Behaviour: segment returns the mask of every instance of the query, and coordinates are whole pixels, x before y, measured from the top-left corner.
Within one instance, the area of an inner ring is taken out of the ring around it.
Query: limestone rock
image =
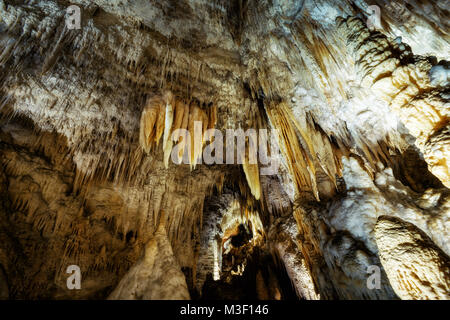
[[[172,249],[167,237],[163,223],[157,231],[145,246],[143,255],[121,280],[116,288],[109,297],[109,299],[118,300],[182,300],[190,298],[185,278],[180,268],[173,255]]]
[[[380,215],[397,217],[418,227],[446,254],[450,253],[450,236],[448,63],[450,50],[447,1],[289,0],[176,0],[145,1],[125,0],[72,0],[70,4],[79,6],[82,17],[81,29],[70,29],[66,24],[68,1],[0,1],[0,263],[11,299],[105,299],[115,287],[114,298],[223,298],[394,299],[413,292],[397,290],[397,284],[411,282],[419,288],[414,298],[442,298],[448,281],[437,272],[438,249],[427,244],[426,259],[434,257],[428,265],[398,282],[392,281],[392,268],[379,259],[391,258],[377,244],[375,228]],[[269,177],[261,160],[249,161],[254,148],[246,145],[236,164],[199,164],[212,130],[264,130],[276,141],[266,149],[279,165]],[[79,265],[83,278],[81,290],[67,289],[67,266]],[[381,268],[380,290],[367,288],[368,268],[375,266]],[[383,8],[378,23],[372,23],[374,3]],[[416,280],[419,272],[432,275],[429,286]],[[178,138],[171,135],[184,128]]]
[[[379,250],[380,258],[388,276],[390,282],[398,296],[404,299],[443,299],[448,300],[450,291],[450,258],[439,248],[432,242],[430,238],[419,229],[412,224],[393,217],[380,216],[374,229],[377,246]]]

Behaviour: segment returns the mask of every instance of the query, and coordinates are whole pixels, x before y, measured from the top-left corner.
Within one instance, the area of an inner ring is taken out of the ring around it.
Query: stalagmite
[[[167,238],[165,226],[162,221],[159,227],[153,236],[145,246],[143,255],[140,259],[121,280],[116,288],[108,298],[112,300],[160,300],[164,299],[169,300],[181,300],[190,299],[190,297],[184,276],[174,257],[170,243]]]
[[[413,0],[215,1],[202,0],[118,1],[0,0],[0,299],[195,299],[370,299],[449,299],[450,162],[448,1]],[[227,153],[226,165],[219,161],[221,148],[228,147],[228,132],[245,134],[244,152]],[[81,290],[68,290],[67,266],[79,266],[82,274]],[[68,2],[81,8],[81,28],[70,29]],[[381,8],[380,23],[373,24],[371,12],[375,4]],[[258,150],[252,136],[257,132]]]

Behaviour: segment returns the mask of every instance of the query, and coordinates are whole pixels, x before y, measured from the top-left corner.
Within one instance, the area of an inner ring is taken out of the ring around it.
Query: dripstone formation
[[[0,0],[0,299],[446,299],[450,299],[450,166],[449,1],[385,0],[212,0],[71,0]],[[81,290],[68,289],[68,266],[78,266],[82,273]],[[77,18],[69,6],[80,9],[79,29],[67,22]]]

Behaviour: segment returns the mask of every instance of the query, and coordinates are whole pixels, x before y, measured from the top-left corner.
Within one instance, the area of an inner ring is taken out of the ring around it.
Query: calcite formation
[[[81,9],[80,29],[70,27],[68,2],[52,0],[32,1],[0,1],[0,299],[399,299],[449,299],[450,173],[449,40],[448,1],[260,0],[211,1],[207,0],[149,1],[120,0],[70,1]],[[81,289],[70,290],[67,285],[69,266],[78,266],[82,273]],[[214,161],[203,161],[207,153]]]
[[[450,145],[448,141],[448,133],[450,122],[450,107],[445,89],[450,84],[447,79],[448,70],[445,63],[438,65],[436,57],[414,56],[408,44],[401,42],[401,38],[390,39],[381,33],[369,31],[362,21],[356,18],[338,19],[338,25],[347,41],[354,58],[362,86],[370,88],[381,98],[386,101],[393,112],[397,114],[412,136],[416,137],[416,145],[423,153],[432,173],[440,179],[446,187],[450,187],[450,156]]]
[[[135,300],[181,300],[190,298],[185,278],[178,264],[173,255],[172,249],[167,237],[164,224],[161,224],[156,231],[153,236],[145,246],[142,256],[121,280],[108,299]]]
[[[433,243],[430,238],[419,229],[412,224],[405,222],[398,218],[381,216],[378,220],[374,230],[381,261],[385,265],[390,282],[398,296],[404,299],[430,299],[432,300],[439,299],[449,300],[450,284],[449,278],[450,270],[450,260],[449,256]]]
[[[180,163],[185,153],[188,154],[187,158],[191,167],[195,169],[197,162],[202,154],[203,146],[208,139],[207,135],[207,131],[215,128],[217,120],[217,109],[212,107],[201,109],[196,102],[185,103],[181,100],[177,100],[171,92],[169,90],[162,96],[157,95],[149,98],[141,114],[139,143],[142,149],[148,154],[151,147],[157,148],[162,137],[163,139],[164,163],[166,170],[168,167],[174,141],[174,138],[179,138],[179,144],[177,156],[177,163]],[[201,132],[195,133],[195,122],[199,123]],[[198,134],[200,141],[195,141]],[[178,129],[180,134],[174,136]]]

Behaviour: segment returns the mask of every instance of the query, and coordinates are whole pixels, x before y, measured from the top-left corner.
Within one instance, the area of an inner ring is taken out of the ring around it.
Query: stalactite
[[[405,218],[417,217],[417,223],[440,247],[446,247],[445,221],[448,203],[443,186],[417,182],[418,188],[443,188],[418,194],[379,174],[383,164],[394,167],[396,158],[408,159],[408,155],[399,153],[410,144],[408,136],[379,100],[384,99],[403,121],[436,176],[448,185],[448,107],[445,101],[448,87],[446,62],[414,56],[406,44],[369,31],[354,18],[334,21],[336,15],[366,14],[367,1],[232,1],[231,5],[216,1],[162,1],[157,4],[129,1],[127,6],[116,6],[107,1],[97,1],[95,14],[83,14],[83,28],[77,31],[62,28],[65,1],[0,1],[0,181],[0,213],[0,253],[0,265],[5,252],[11,253],[8,269],[14,269],[12,298],[96,298],[114,286],[135,264],[145,246],[153,253],[153,235],[162,221],[165,226],[163,253],[172,252],[169,262],[197,274],[197,248],[209,200],[220,195],[231,179],[236,200],[231,206],[234,223],[252,221],[252,228],[266,238],[265,230],[278,218],[294,214],[299,232],[295,251],[300,251],[321,298],[393,298],[388,285],[383,284],[383,291],[367,291],[362,277],[364,262],[379,263],[369,251],[371,234],[370,199],[365,192],[378,196],[383,187],[385,196],[377,204],[405,208]],[[207,128],[279,129],[283,168],[272,177],[262,175],[263,164],[249,161],[253,150],[247,140],[241,166],[197,166],[207,140]],[[386,34],[400,33],[406,43],[429,32],[434,37],[420,50],[446,56],[446,21],[436,13],[446,13],[441,2],[407,0],[416,6],[400,12],[412,20],[397,28],[397,15],[384,0],[375,0],[370,3],[386,6],[381,18]],[[65,293],[65,266],[80,263],[89,288],[79,293]],[[189,165],[169,165],[174,143],[179,142],[178,163],[186,152]],[[349,163],[369,173],[359,176],[342,167],[347,156],[353,156]],[[174,141],[171,134],[177,129],[186,129],[191,134]],[[197,141],[195,135],[195,120],[203,125]],[[390,277],[406,274],[390,268]],[[203,19],[192,19],[190,8]],[[77,0],[78,5],[87,5],[89,1]],[[394,120],[385,127],[383,121],[390,118]],[[416,180],[403,171],[406,180]]]
[[[306,153],[306,151],[300,144],[291,119],[286,113],[287,106],[283,103],[277,105],[274,103],[266,108],[270,119],[274,126],[280,130],[280,134],[279,138],[282,145],[281,151],[282,150],[287,160],[290,171],[296,184],[297,192],[308,191],[313,192],[317,200],[319,200],[315,174],[315,168],[313,163]]]
[[[145,152],[148,153],[155,136],[156,136],[156,132],[155,125],[157,122],[161,100],[159,97],[151,97],[148,101],[143,111],[141,116],[140,137],[140,143]]]
[[[197,135],[195,131],[195,123],[200,121],[202,122],[201,110],[199,107],[197,102],[193,101],[190,105],[190,112],[188,125],[188,129],[190,137],[190,140],[188,144],[188,152],[190,163],[191,170],[196,167],[198,157],[201,150],[201,141],[196,141]]]
[[[243,164],[243,168],[251,191],[256,200],[260,200],[261,195],[261,191],[259,175],[259,171],[258,164],[249,164],[246,160]]]
[[[186,129],[189,133],[190,141],[187,141],[187,136],[182,135],[179,139],[179,147],[178,162],[182,159],[187,147],[189,156],[189,162],[191,169],[195,169],[198,160],[202,155],[203,148],[208,138],[205,133],[209,129],[214,129],[217,122],[217,108],[213,106],[202,109],[196,101],[192,101],[190,105],[185,103],[174,96],[172,92],[168,91],[162,97],[157,95],[150,98],[147,103],[141,114],[140,135],[140,144],[143,150],[148,153],[155,142],[157,147],[162,135],[163,139],[163,148],[165,169],[169,168],[168,167],[173,145],[172,133],[177,129]],[[201,124],[201,131],[196,133],[195,130],[195,123]],[[200,142],[195,140],[200,138]]]

